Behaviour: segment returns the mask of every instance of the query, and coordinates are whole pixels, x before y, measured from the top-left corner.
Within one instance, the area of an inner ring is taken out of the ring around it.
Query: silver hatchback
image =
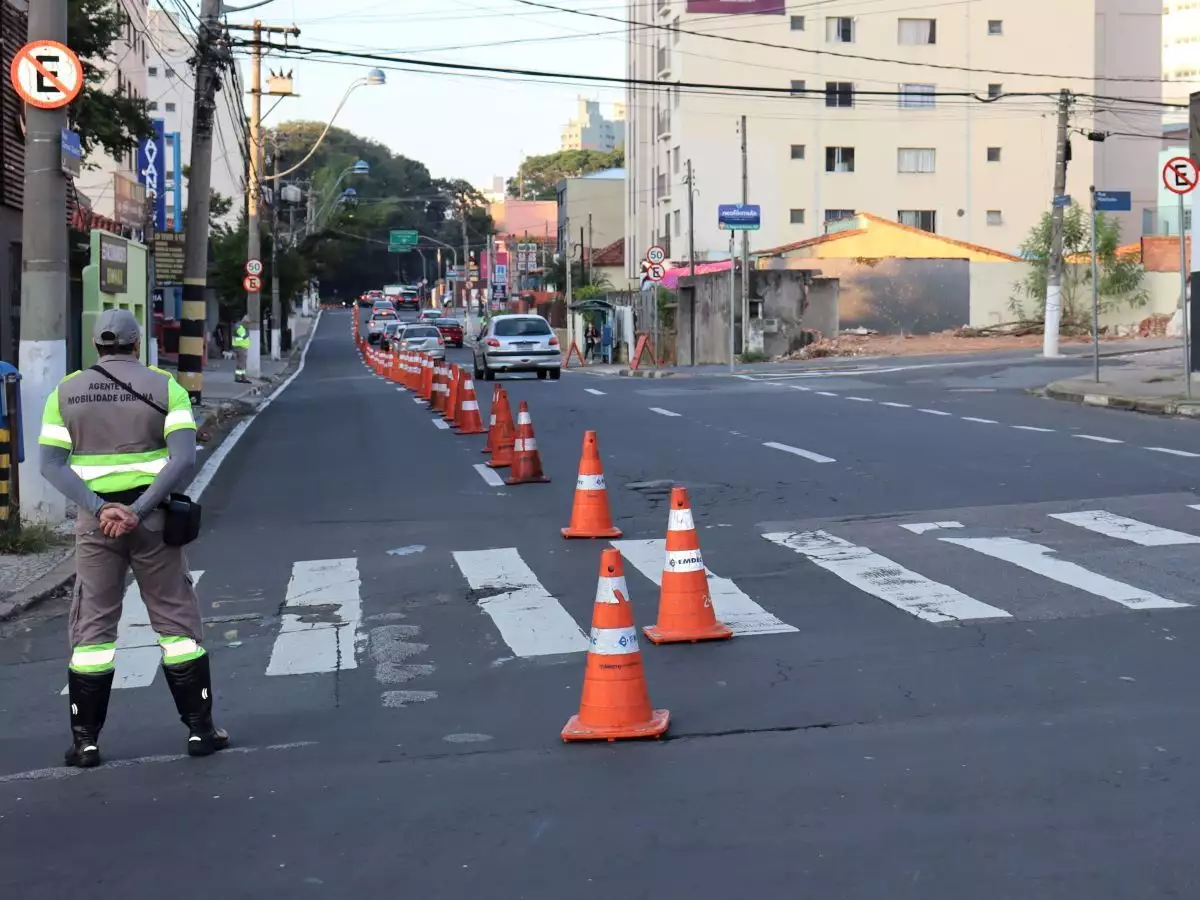
[[[492,317],[473,347],[475,377],[493,381],[497,372],[537,372],[539,378],[559,379],[561,372],[561,353],[558,339],[546,320],[541,316],[530,314],[506,314]]]
[[[439,330],[434,326],[415,324],[408,324],[398,334],[400,350],[405,351],[424,352],[436,359],[445,359],[445,354],[444,340]]]

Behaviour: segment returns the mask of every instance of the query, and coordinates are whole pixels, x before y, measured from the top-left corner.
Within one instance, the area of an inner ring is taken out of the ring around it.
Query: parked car
[[[445,342],[439,330],[432,325],[409,324],[404,328],[399,348],[404,351],[424,352],[436,359],[445,359]]]
[[[539,378],[559,379],[561,374],[561,353],[558,339],[546,320],[541,316],[530,314],[507,314],[491,317],[473,349],[474,377],[493,381],[497,372],[537,372]]]
[[[460,348],[464,346],[464,336],[461,323],[457,319],[451,318],[439,318],[434,320],[433,324],[441,333],[447,345]]]
[[[386,327],[389,322],[399,322],[398,315],[394,310],[381,310],[377,312],[373,311],[368,321],[367,333],[368,343],[376,343],[380,341]]]
[[[380,338],[380,349],[386,351],[392,349],[392,344],[398,340],[401,336],[403,331],[403,325],[398,321],[386,323],[384,330]]]

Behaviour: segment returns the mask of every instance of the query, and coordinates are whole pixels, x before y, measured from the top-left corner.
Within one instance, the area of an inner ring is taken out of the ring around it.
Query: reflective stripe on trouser
[[[183,636],[160,636],[159,641],[164,665],[173,665],[185,663],[205,655],[205,650],[200,644],[191,638]]]
[[[74,646],[69,665],[70,669],[81,674],[99,674],[115,669],[115,643],[93,644]]]

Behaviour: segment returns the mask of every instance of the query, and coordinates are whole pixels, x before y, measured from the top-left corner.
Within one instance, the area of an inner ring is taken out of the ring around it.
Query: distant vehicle
[[[435,320],[439,318],[443,317],[443,311],[434,309],[421,310],[417,320],[422,322]]]
[[[433,323],[441,333],[447,345],[460,348],[463,347],[464,336],[461,324],[457,319],[451,318],[440,318],[433,320]]]
[[[436,327],[416,324],[411,324],[404,328],[400,348],[405,351],[417,351],[426,353],[436,359],[445,359],[445,342],[440,332]]]
[[[415,286],[406,285],[401,288],[397,306],[401,309],[419,309],[420,305],[419,289]]]
[[[376,291],[369,291],[360,296],[359,305],[365,307],[371,307],[376,301],[385,299],[382,291]]]
[[[546,320],[540,316],[531,314],[508,314],[491,317],[473,350],[474,377],[493,381],[498,372],[536,371],[539,378],[559,379],[561,375],[561,355],[559,341]]]
[[[367,333],[368,343],[376,343],[380,341],[387,324],[391,322],[398,322],[398,314],[393,310],[386,309],[372,313],[368,321]]]
[[[372,311],[389,310],[395,311],[396,307],[392,300],[388,299],[376,299],[372,305]]]

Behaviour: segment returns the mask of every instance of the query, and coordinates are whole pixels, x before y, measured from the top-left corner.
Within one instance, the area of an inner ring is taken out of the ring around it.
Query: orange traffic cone
[[[421,384],[419,394],[420,398],[427,402],[432,402],[433,374],[432,360],[427,355],[422,353],[420,356],[421,368]]]
[[[452,423],[456,420],[457,411],[461,398],[461,372],[457,364],[449,367],[449,383],[448,387],[449,393],[446,405],[443,411],[443,418]]]
[[[711,599],[706,569],[701,554],[687,489],[676,485],[672,490],[657,624],[642,629],[651,643],[691,642],[732,638],[733,633],[730,627],[717,620]]]
[[[653,709],[649,698],[631,605],[625,580],[621,553],[615,549],[605,549],[602,554],[579,713],[569,719],[561,733],[563,741],[608,740],[662,736],[668,729],[670,713],[664,709]]]
[[[500,385],[494,384],[493,389],[493,397],[490,405],[489,424],[488,432],[484,447],[481,452],[488,454],[493,452],[495,436],[497,429],[497,413],[501,389]]]
[[[431,402],[429,407],[430,411],[437,412],[444,410],[446,395],[444,391],[445,386],[444,369],[435,359],[434,362]]]
[[[603,471],[599,455],[595,431],[587,431],[584,436],[570,525],[560,531],[565,538],[618,538],[623,533],[612,522]]]
[[[530,483],[546,483],[551,480],[543,473],[532,422],[526,401],[520,401],[517,423],[517,432],[513,447],[513,459],[511,473],[505,484],[512,485]]]
[[[500,387],[500,393],[496,408],[497,428],[492,454],[492,458],[487,465],[493,469],[510,467],[513,463],[515,439],[515,431],[506,390]]]
[[[462,396],[455,422],[455,429],[458,434],[470,435],[483,433],[487,431],[482,424],[477,397],[475,392],[473,380],[469,374],[463,370],[463,381]]]

